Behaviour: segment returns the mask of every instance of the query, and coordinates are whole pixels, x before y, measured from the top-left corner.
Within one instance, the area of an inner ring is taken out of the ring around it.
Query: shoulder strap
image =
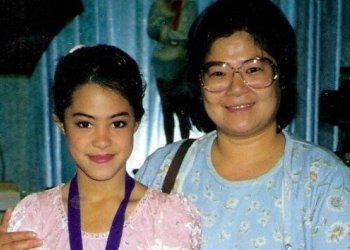
[[[166,193],[170,193],[174,185],[175,181],[177,175],[183,159],[188,149],[195,140],[195,139],[190,138],[190,139],[185,140],[180,146],[175,155],[170,165],[163,183],[162,190],[162,192]]]

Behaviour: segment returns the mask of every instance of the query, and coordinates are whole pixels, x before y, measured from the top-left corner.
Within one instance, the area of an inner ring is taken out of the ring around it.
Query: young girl
[[[42,241],[42,249],[169,249],[200,249],[200,229],[198,212],[183,195],[168,195],[149,189],[132,179],[126,172],[126,162],[130,155],[133,147],[133,136],[138,127],[144,112],[142,101],[144,93],[144,87],[137,64],[129,55],[117,48],[107,45],[99,45],[94,47],[86,47],[80,48],[63,57],[59,62],[55,74],[53,90],[54,102],[54,119],[58,127],[67,140],[69,151],[76,165],[76,174],[70,183],[60,185],[52,189],[28,196],[19,203],[12,214],[8,230],[13,231],[31,230],[35,232]]]

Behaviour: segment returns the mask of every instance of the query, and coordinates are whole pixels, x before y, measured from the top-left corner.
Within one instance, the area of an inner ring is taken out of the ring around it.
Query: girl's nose
[[[96,147],[103,149],[111,145],[111,139],[109,135],[108,129],[98,129],[95,134],[94,136],[93,145]]]

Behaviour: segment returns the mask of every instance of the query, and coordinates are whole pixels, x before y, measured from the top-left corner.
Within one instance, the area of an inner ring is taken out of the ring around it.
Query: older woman
[[[280,10],[268,0],[248,0],[242,1],[218,0],[207,8],[197,19],[191,29],[189,36],[189,79],[197,93],[192,117],[196,125],[205,131],[215,130],[196,140],[189,150],[183,161],[176,180],[173,192],[182,192],[189,196],[200,210],[203,227],[204,241],[201,249],[346,249],[350,247],[350,215],[349,211],[350,197],[350,170],[332,153],[320,147],[299,139],[283,130],[291,121],[296,113],[296,42],[294,30]],[[160,148],[150,156],[138,173],[138,179],[146,185],[160,189],[172,159],[180,144],[179,142]]]

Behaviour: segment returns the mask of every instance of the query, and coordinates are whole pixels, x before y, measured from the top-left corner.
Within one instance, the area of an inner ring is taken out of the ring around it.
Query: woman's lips
[[[89,159],[94,162],[97,163],[106,163],[112,160],[113,159],[113,155],[111,154],[106,154],[102,155],[89,155]]]
[[[252,103],[248,103],[246,104],[234,105],[230,106],[226,106],[226,110],[227,109],[231,111],[241,111],[250,109],[253,105]]]

